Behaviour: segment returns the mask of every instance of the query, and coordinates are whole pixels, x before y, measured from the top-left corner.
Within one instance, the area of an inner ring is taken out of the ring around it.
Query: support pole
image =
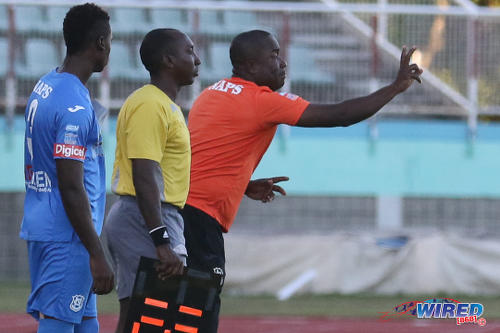
[[[467,19],[467,49],[466,53],[467,57],[467,80],[468,84],[467,89],[467,96],[469,101],[468,116],[468,137],[472,142],[475,140],[477,133],[478,101],[478,63],[476,46],[477,28],[478,21],[476,17],[472,17]]]
[[[10,132],[13,128],[17,96],[16,89],[15,60],[15,40],[16,36],[15,27],[15,22],[14,9],[13,5],[9,5],[8,8],[9,28],[8,31],[8,61],[7,65],[6,88],[6,118],[7,128]]]

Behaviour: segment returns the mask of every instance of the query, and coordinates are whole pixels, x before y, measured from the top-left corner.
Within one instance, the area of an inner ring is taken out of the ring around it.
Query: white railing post
[[[468,110],[468,136],[471,141],[475,140],[477,129],[478,105],[478,71],[476,43],[477,32],[477,17],[473,16],[467,19],[467,41],[466,45],[467,49],[466,52],[467,84],[467,97],[469,101]]]
[[[470,0],[455,0],[453,1],[466,10],[469,14],[467,19],[466,54],[467,96],[469,104],[468,107],[468,116],[467,120],[468,128],[468,136],[469,143],[473,143],[476,137],[477,133],[478,109],[478,96],[479,92],[478,81],[478,63],[476,47],[477,29],[478,20],[477,19],[478,6]]]
[[[387,0],[378,0],[379,7],[381,8],[381,12],[378,15],[378,32],[381,38],[388,38],[388,33],[387,29],[388,25],[388,17],[386,13],[386,10]]]

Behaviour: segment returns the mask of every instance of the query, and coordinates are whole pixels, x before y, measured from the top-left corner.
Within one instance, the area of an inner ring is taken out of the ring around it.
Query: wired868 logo
[[[412,301],[403,303],[393,308],[392,312],[383,312],[380,319],[385,321],[402,316],[409,316],[416,317],[419,319],[444,319],[451,318],[456,319],[456,324],[461,325],[467,323],[472,323],[481,326],[486,326],[486,319],[481,317],[484,312],[484,306],[479,303],[463,303],[453,299],[447,298],[433,298],[422,301]]]

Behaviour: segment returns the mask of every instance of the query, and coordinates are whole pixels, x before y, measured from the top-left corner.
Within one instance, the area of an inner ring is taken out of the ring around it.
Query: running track
[[[399,320],[387,322],[381,322],[375,319],[318,318],[304,317],[222,317],[220,325],[219,333],[314,333],[331,332],[354,333],[397,333],[414,332],[418,333],[475,332],[487,333],[500,332],[500,321],[490,321],[483,327],[473,324],[465,324],[458,327],[452,319],[408,320]],[[0,333],[36,333],[36,321],[27,315],[19,314],[0,314]],[[112,333],[116,320],[116,316],[110,315],[102,315],[100,319],[101,328],[100,333]]]

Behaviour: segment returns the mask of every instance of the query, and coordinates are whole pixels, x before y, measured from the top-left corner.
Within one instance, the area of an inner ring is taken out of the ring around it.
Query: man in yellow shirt
[[[140,52],[141,60],[150,74],[150,83],[133,92],[126,100],[119,113],[116,132],[117,143],[112,181],[112,191],[120,196],[109,212],[105,226],[105,232],[110,252],[116,268],[118,297],[120,302],[120,316],[116,332],[123,332],[124,326],[140,256],[158,258],[162,264],[158,267],[163,277],[182,273],[187,255],[183,233],[183,221],[178,209],[184,208],[189,188],[191,155],[189,134],[181,108],[174,102],[180,87],[192,84],[197,73],[200,60],[194,51],[193,43],[187,35],[175,29],[155,29],[146,35],[141,45]]]

